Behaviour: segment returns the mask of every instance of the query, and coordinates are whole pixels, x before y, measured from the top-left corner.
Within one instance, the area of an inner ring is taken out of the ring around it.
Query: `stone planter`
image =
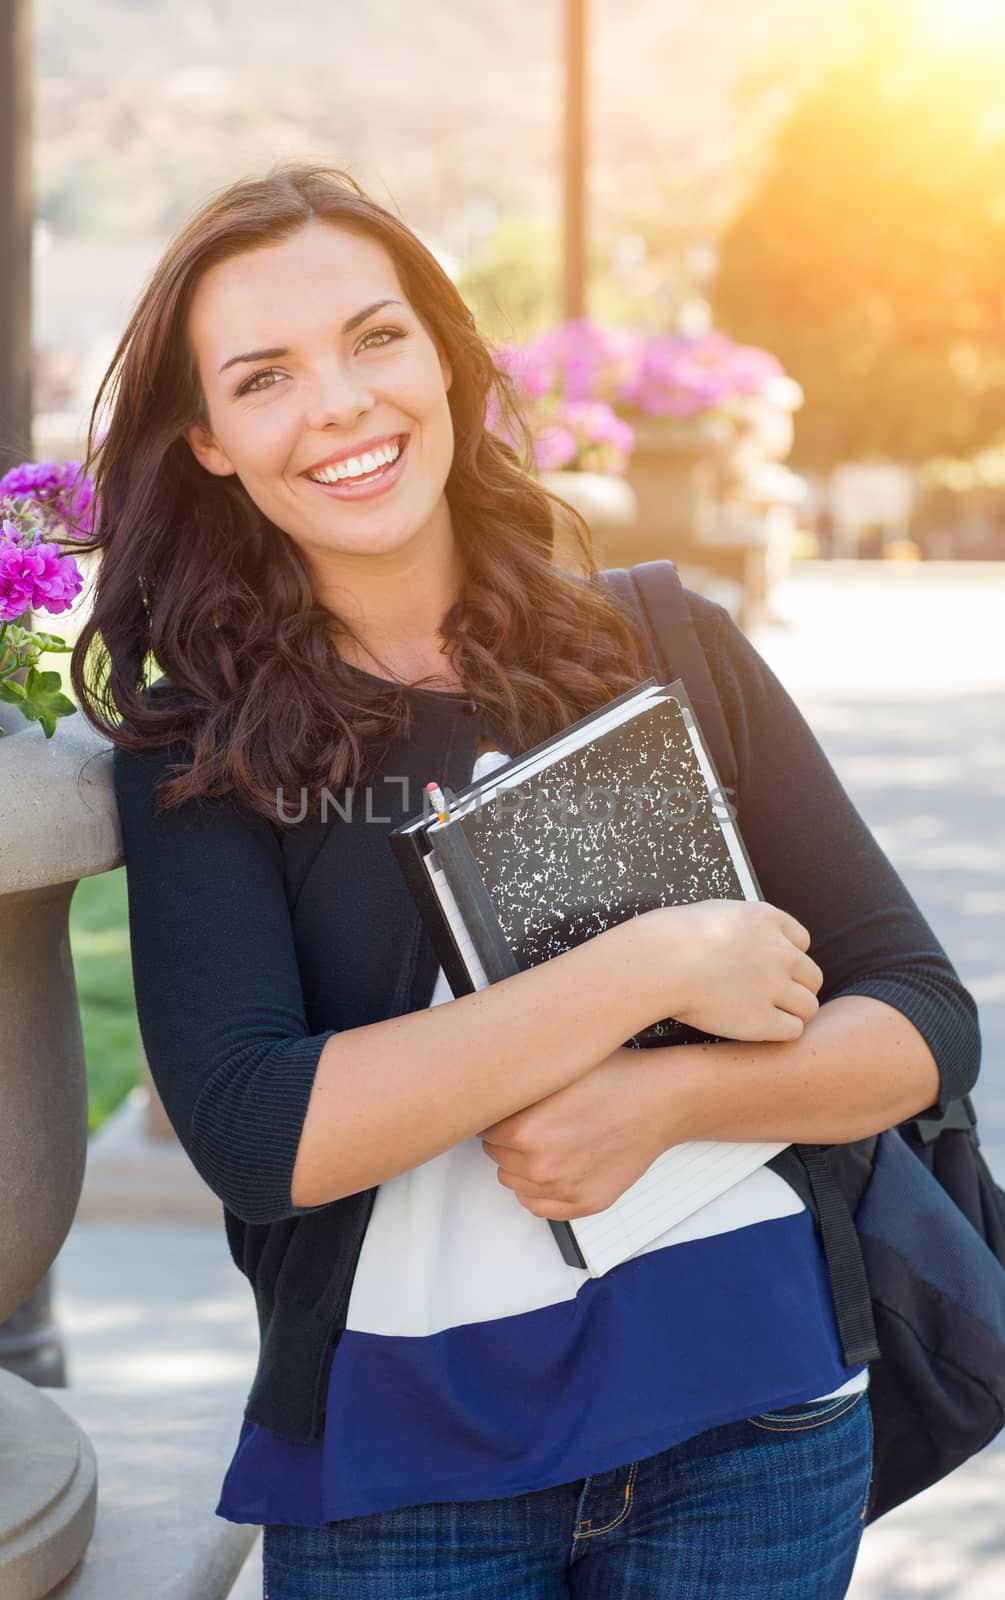
[[[625,531],[631,528],[638,514],[638,501],[633,487],[621,475],[567,470],[543,471],[538,476],[542,486],[568,503],[582,516],[589,526],[594,557],[599,567],[618,564],[614,558]],[[556,551],[562,549],[562,536],[560,531],[556,540]]]
[[[612,540],[612,564],[628,565],[658,559],[673,559],[686,585],[725,604],[742,628],[749,628],[764,612],[768,598],[772,546],[778,539],[776,508],[748,495],[749,486],[767,461],[787,451],[792,441],[791,414],[774,406],[751,406],[749,415],[735,424],[719,419],[680,425],[635,424],[637,442],[625,477],[637,496],[638,514],[635,524]]]
[[[0,966],[3,984],[4,1025],[0,1037],[0,1321],[22,1306],[46,1275],[69,1231],[80,1196],[87,1150],[87,1096],[84,1055],[68,930],[68,908],[78,880],[121,864],[121,841],[112,785],[110,747],[80,715],[61,721],[51,741],[12,706],[1,704],[0,722],[8,730],[0,740]],[[85,1551],[94,1527],[97,1482],[95,1458],[86,1436],[42,1391],[6,1372],[0,1381],[0,1600],[39,1600],[70,1572]]]
[[[625,477],[637,496],[638,518],[621,546],[625,565],[642,561],[669,558],[680,564],[694,559],[695,552],[714,539],[720,479],[737,447],[734,432],[728,424],[712,421],[680,428],[635,424],[636,444]]]

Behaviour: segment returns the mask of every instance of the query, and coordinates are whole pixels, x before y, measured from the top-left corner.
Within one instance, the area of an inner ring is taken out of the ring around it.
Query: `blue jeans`
[[[825,1401],[804,1403],[713,1428],[662,1453],[567,1484],[506,1499],[428,1504],[340,1520],[315,1528],[268,1524],[263,1529],[264,1600],[565,1600],[834,1600],[846,1595],[861,1538],[872,1467],[872,1421],[867,1390]]]

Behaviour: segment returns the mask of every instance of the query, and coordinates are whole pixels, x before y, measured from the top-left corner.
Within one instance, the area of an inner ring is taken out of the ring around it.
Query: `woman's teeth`
[[[308,474],[312,481],[322,484],[331,484],[348,478],[355,479],[366,476],[375,475],[385,466],[394,462],[400,453],[399,441],[395,440],[372,452],[364,452],[360,458],[352,457]]]

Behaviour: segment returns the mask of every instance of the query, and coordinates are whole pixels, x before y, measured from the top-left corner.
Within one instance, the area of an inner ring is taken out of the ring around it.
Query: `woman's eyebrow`
[[[288,349],[276,347],[237,355],[228,359],[217,371],[221,374],[234,364],[247,363],[270,359],[278,359],[288,354]],[[344,334],[352,331],[377,311],[388,305],[401,305],[400,301],[393,299],[383,299],[369,305],[349,318],[343,325],[341,332]]]

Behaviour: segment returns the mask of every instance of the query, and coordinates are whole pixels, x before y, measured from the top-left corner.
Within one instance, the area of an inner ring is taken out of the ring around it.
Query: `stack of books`
[[[436,803],[392,832],[390,840],[455,998],[548,960],[650,909],[714,899],[764,899],[681,679],[664,685],[651,678],[453,795],[432,787]],[[760,1142],[692,1141],[668,1148],[612,1206],[587,1218],[549,1223],[567,1263],[599,1277],[763,1165],[786,1145]],[[719,1039],[670,1017],[655,1021],[625,1043],[639,1049]]]

